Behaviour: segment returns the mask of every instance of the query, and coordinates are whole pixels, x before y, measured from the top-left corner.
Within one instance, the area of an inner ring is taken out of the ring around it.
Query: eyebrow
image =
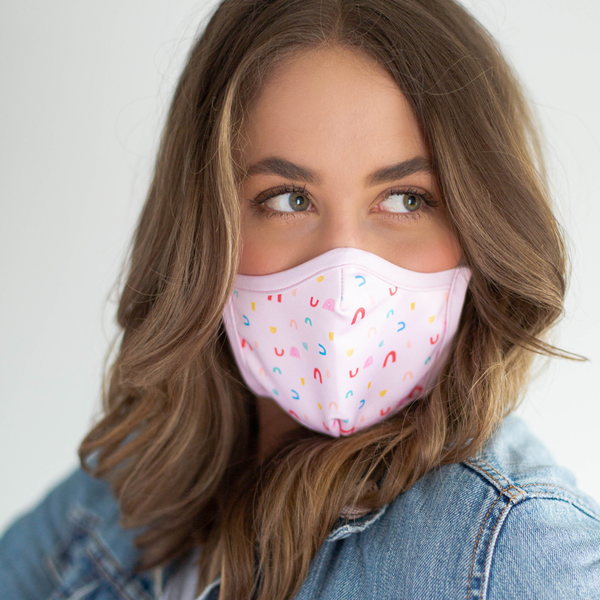
[[[259,174],[269,174],[278,175],[293,180],[299,180],[314,184],[320,184],[320,179],[317,174],[309,169],[293,163],[281,157],[273,156],[261,160],[248,168],[244,174],[244,178]],[[403,178],[417,172],[424,172],[429,173],[433,172],[431,164],[427,158],[418,156],[411,159],[381,168],[370,174],[366,179],[366,184],[372,186]]]

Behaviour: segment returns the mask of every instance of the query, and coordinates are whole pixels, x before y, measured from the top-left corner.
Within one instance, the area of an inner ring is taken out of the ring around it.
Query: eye
[[[393,192],[382,201],[380,205],[384,210],[395,213],[409,213],[414,212],[420,209],[425,201],[425,199],[422,194],[415,193],[407,191],[400,191],[396,192]]]
[[[301,212],[307,210],[310,205],[310,201],[304,193],[293,191],[273,196],[264,201],[263,204],[274,210],[281,212]]]

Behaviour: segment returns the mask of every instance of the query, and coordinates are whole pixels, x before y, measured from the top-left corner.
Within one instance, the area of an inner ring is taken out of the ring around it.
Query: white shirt
[[[198,569],[197,562],[199,558],[199,550],[195,550],[181,567],[168,581],[164,591],[159,597],[159,600],[200,600],[201,597],[206,595],[206,590],[199,596],[196,595],[196,590],[198,583]]]

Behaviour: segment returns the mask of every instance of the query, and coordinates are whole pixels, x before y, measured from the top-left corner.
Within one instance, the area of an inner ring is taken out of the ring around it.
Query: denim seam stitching
[[[140,595],[136,598],[131,596],[122,586],[105,568],[101,561],[97,559],[92,550],[95,545],[101,557],[115,566],[115,572],[119,574],[121,579],[127,578],[127,575],[106,545],[102,541],[94,529],[90,528],[88,523],[90,515],[93,521],[98,522],[101,520],[94,514],[82,509],[80,505],[76,504],[75,509],[71,511],[72,519],[76,525],[88,534],[90,541],[84,548],[86,553],[92,561],[102,572],[108,579],[116,585],[118,590],[122,593],[122,597],[128,600],[136,600],[140,599],[149,600],[151,599],[133,578],[128,579],[136,588]]]
[[[128,600],[133,600],[131,596],[127,593],[125,591],[122,586],[111,574],[104,566],[103,561],[108,559],[104,555],[102,560],[98,560],[94,554],[89,547],[87,553],[89,557],[96,566],[99,569],[106,579],[114,585],[118,591],[121,597]],[[102,551],[99,547],[98,551],[102,554]],[[97,543],[97,539],[93,541]]]
[[[488,470],[482,469],[493,481],[495,481],[502,491],[504,491],[513,487],[518,487],[510,480],[504,475],[492,466],[479,457],[474,460],[484,465],[489,469],[494,472],[502,479],[507,482],[505,483],[508,485],[504,485],[493,476]],[[465,463],[469,464],[476,469],[478,465],[474,464],[471,460],[466,460]]]
[[[48,600],[68,600],[68,597],[64,595],[60,589],[56,588],[55,589],[49,597]]]
[[[564,495],[554,494],[551,492],[539,492],[527,493],[531,499],[551,499],[566,502],[581,511],[595,520],[600,522],[600,516],[594,511],[584,502],[579,503],[574,501],[572,496],[580,500],[576,495],[571,495],[570,490],[546,483],[536,483],[532,484],[526,484],[522,487],[534,485],[545,485],[551,487],[556,487],[560,489],[565,489],[570,495]]]
[[[476,554],[482,532],[488,517],[493,508],[504,494],[514,490],[525,497],[527,493],[511,483],[508,479],[501,474],[495,469],[480,459],[477,459],[492,469],[510,484],[505,487],[496,479],[492,473],[486,473],[500,488],[498,496],[488,510],[482,522],[474,547],[468,585],[467,600],[469,600]],[[509,506],[517,496],[509,495]],[[468,460],[464,462],[471,465],[475,468],[478,467]],[[494,530],[496,526],[493,527],[492,534]],[[487,555],[487,548],[486,553],[484,556]]]
[[[570,490],[561,486],[552,483],[542,482],[536,482],[532,483],[520,485],[517,487],[528,487],[536,485],[543,485],[563,490],[579,500],[583,505],[587,506],[585,500]],[[498,474],[501,477],[510,483],[508,479],[494,467],[485,462],[482,458],[476,459],[481,462]]]
[[[600,517],[592,507],[590,507],[586,501],[575,493],[567,488],[552,483],[544,482],[536,482],[525,484],[516,485],[514,484],[494,467],[486,462],[482,459],[478,457],[477,461],[482,463],[492,470],[505,480],[510,484],[507,488],[503,487],[499,481],[494,478],[492,474],[486,471],[486,474],[500,486],[502,491],[507,491],[513,487],[516,489],[541,485],[563,490],[570,496],[577,499],[581,504],[583,509],[595,519],[600,520]],[[477,465],[473,464],[470,460],[465,460],[464,462],[471,465],[477,470]],[[523,489],[522,493],[532,494],[531,492],[527,492]]]
[[[499,492],[504,492],[505,486],[496,479],[494,475],[480,465],[476,464],[471,460],[463,461],[465,465],[470,466],[474,470],[481,475],[489,477],[493,482],[497,484]],[[478,462],[485,464],[481,459],[474,459]]]
[[[57,587],[61,585],[60,576],[52,557],[58,555],[57,549],[60,543],[56,543],[53,549],[43,557],[43,564],[45,569],[49,574],[54,586]],[[60,542],[64,541],[61,538]]]
[[[553,488],[560,489],[566,491],[568,495],[577,499],[588,512],[592,513],[592,516],[599,520],[600,520],[600,515],[588,505],[586,501],[575,493],[567,488],[562,487],[552,483],[542,482],[538,482],[534,483],[524,484],[520,487],[528,487],[538,485],[547,486]],[[533,492],[534,494],[537,492]]]
[[[477,537],[475,541],[470,571],[468,584],[467,595],[467,600],[469,600],[470,596],[471,584],[477,548],[485,523],[491,511],[501,497],[499,494],[496,500],[492,504],[488,510],[483,520]]]
[[[92,581],[75,591],[75,593],[69,596],[66,600],[82,600],[88,593],[92,591],[98,587],[98,581]]]
[[[512,497],[508,503],[498,516],[498,517],[490,534],[489,540],[484,554],[484,573],[482,577],[480,593],[481,600],[485,600],[484,591],[484,586],[486,585],[485,568],[485,564],[487,561],[487,557],[489,553],[491,543],[494,539],[494,533],[499,523],[504,522],[504,515],[508,513],[513,507],[523,500],[523,498],[515,502],[516,497]]]
[[[488,463],[481,458],[476,459],[485,465],[490,469],[495,472],[498,476],[498,477],[504,479],[510,486],[510,480],[493,466]]]
[[[93,544],[86,548],[88,555],[93,562],[111,583],[112,582],[120,593],[123,599],[130,600],[151,600],[150,598],[134,579],[130,577],[123,571],[120,564],[114,558],[108,549],[99,538],[92,531],[91,535]],[[128,585],[132,584],[137,588],[136,592],[140,594],[132,597],[121,582],[122,578],[127,578]],[[105,563],[111,563],[116,573],[120,576],[118,581],[105,567]],[[94,546],[100,556],[99,560],[92,550]]]
[[[527,492],[524,490],[519,490],[520,486],[515,485],[508,479],[503,475],[482,460],[480,459],[476,459],[478,460],[492,469],[508,482],[507,486],[502,485],[502,483],[495,478],[492,473],[485,471],[485,474],[491,478],[499,487],[499,491],[502,493],[507,493],[514,489],[518,492],[525,495]],[[470,461],[466,459],[465,463],[469,464],[478,470],[476,465]],[[509,499],[513,497],[513,495],[509,495]]]
[[[63,598],[69,598],[60,589],[62,582],[62,578],[59,574],[68,566],[63,560],[59,560],[59,556],[68,549],[71,545],[77,529],[83,520],[97,524],[102,520],[94,513],[90,511],[85,511],[78,502],[74,502],[67,515],[67,519],[69,527],[66,533],[57,540],[50,551],[43,557],[43,563],[48,573],[53,580],[56,591]],[[71,591],[69,591],[69,596],[71,595]]]
[[[484,556],[485,558],[484,565],[487,561],[487,557],[489,553],[489,547],[494,539],[494,531],[500,522],[504,523],[503,515],[516,506],[527,500],[540,499],[550,499],[562,502],[566,502],[573,505],[572,501],[564,497],[552,496],[539,497],[535,496],[531,496],[528,498],[522,498],[516,501],[516,497],[512,497],[499,516],[490,535],[490,539]],[[482,576],[482,583],[480,592],[481,600],[485,600],[487,595],[487,589],[484,591],[484,584],[489,585],[490,577],[488,572],[487,578]],[[525,484],[528,485],[538,485],[536,484]]]

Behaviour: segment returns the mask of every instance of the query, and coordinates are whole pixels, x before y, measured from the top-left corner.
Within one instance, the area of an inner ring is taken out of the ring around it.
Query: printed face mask
[[[224,314],[224,322],[237,364],[246,383],[256,395],[270,397],[303,426],[332,436],[348,435],[383,420],[408,403],[425,395],[435,382],[457,328],[470,275],[469,269],[462,267],[435,273],[413,272],[397,266],[374,254],[355,248],[336,248],[289,270],[264,276],[238,275]]]

